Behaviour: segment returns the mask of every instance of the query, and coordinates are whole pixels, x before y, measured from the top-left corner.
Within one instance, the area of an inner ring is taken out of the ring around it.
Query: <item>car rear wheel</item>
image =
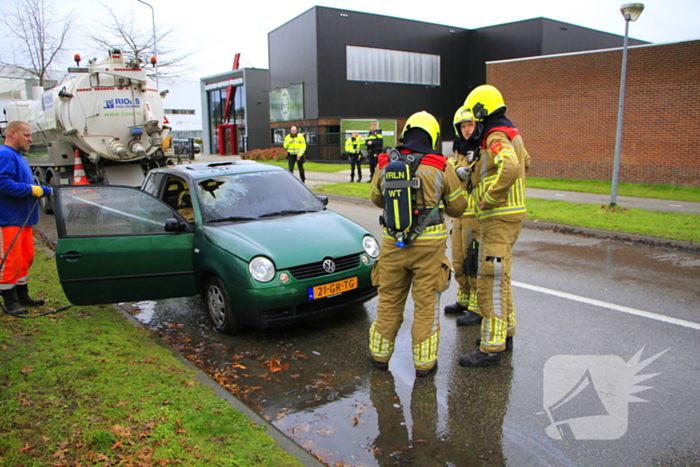
[[[203,299],[214,328],[216,331],[227,334],[233,334],[240,331],[243,327],[241,323],[236,319],[234,311],[232,308],[228,293],[223,283],[219,278],[214,276],[207,280],[204,288]]]

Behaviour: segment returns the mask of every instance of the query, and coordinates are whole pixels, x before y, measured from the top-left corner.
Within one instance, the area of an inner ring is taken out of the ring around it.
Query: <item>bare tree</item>
[[[118,14],[109,5],[102,3],[110,17],[110,21],[105,21],[99,30],[89,35],[90,39],[98,44],[103,49],[120,49],[126,59],[136,59],[148,64],[152,55],[154,38],[149,14],[139,15],[149,19],[147,28],[137,24],[135,8],[124,14]],[[158,55],[157,60],[158,76],[162,78],[176,77],[191,70],[188,59],[195,52],[183,52],[176,49],[169,40],[176,31],[176,27],[168,27],[157,24],[155,33]],[[155,71],[148,73],[152,77]]]
[[[14,13],[6,14],[1,20],[8,28],[12,36],[11,40],[18,45],[13,46],[14,55],[12,62],[0,59],[0,64],[18,68],[38,78],[40,87],[43,86],[49,69],[65,53],[63,48],[71,30],[74,19],[72,11],[64,16],[59,16],[52,5],[45,0],[17,0]]]

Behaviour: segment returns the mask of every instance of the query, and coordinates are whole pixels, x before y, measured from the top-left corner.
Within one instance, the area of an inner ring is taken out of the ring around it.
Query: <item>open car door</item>
[[[76,305],[90,305],[191,296],[198,293],[193,269],[193,228],[169,206],[141,190],[129,187],[88,185],[60,187],[55,191],[55,214],[58,236],[55,256],[61,284],[69,301]]]

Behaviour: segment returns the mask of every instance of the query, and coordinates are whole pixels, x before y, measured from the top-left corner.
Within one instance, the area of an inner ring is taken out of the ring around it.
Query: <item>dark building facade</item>
[[[400,133],[405,118],[416,111],[427,110],[441,121],[443,140],[453,140],[452,117],[471,89],[486,82],[486,62],[490,61],[559,53],[620,47],[623,37],[543,18],[539,18],[473,30],[351,11],[316,6],[269,33],[270,88],[273,102],[280,91],[301,88],[301,92],[285,93],[286,98],[293,94],[303,102],[296,102],[296,112],[289,113],[289,120],[279,119],[270,123],[273,145],[294,125],[310,136],[308,154],[310,159],[333,160],[338,158],[344,135],[339,132],[344,119],[395,119]],[[630,45],[645,43],[631,39]]]

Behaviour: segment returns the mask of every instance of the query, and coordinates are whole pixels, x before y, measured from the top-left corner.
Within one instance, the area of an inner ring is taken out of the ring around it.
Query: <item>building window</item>
[[[346,65],[347,81],[361,81],[440,86],[440,56],[436,55],[366,47],[346,46]]]
[[[231,108],[229,118],[226,122],[235,126],[236,144],[235,148],[226,148],[227,154],[238,154],[247,151],[247,142],[245,120],[246,105],[245,92],[245,86],[232,87],[232,99],[230,103]],[[218,126],[225,122],[223,116],[227,94],[227,88],[218,88],[207,92],[209,95],[209,105],[210,135],[212,143],[212,152],[218,151]]]

